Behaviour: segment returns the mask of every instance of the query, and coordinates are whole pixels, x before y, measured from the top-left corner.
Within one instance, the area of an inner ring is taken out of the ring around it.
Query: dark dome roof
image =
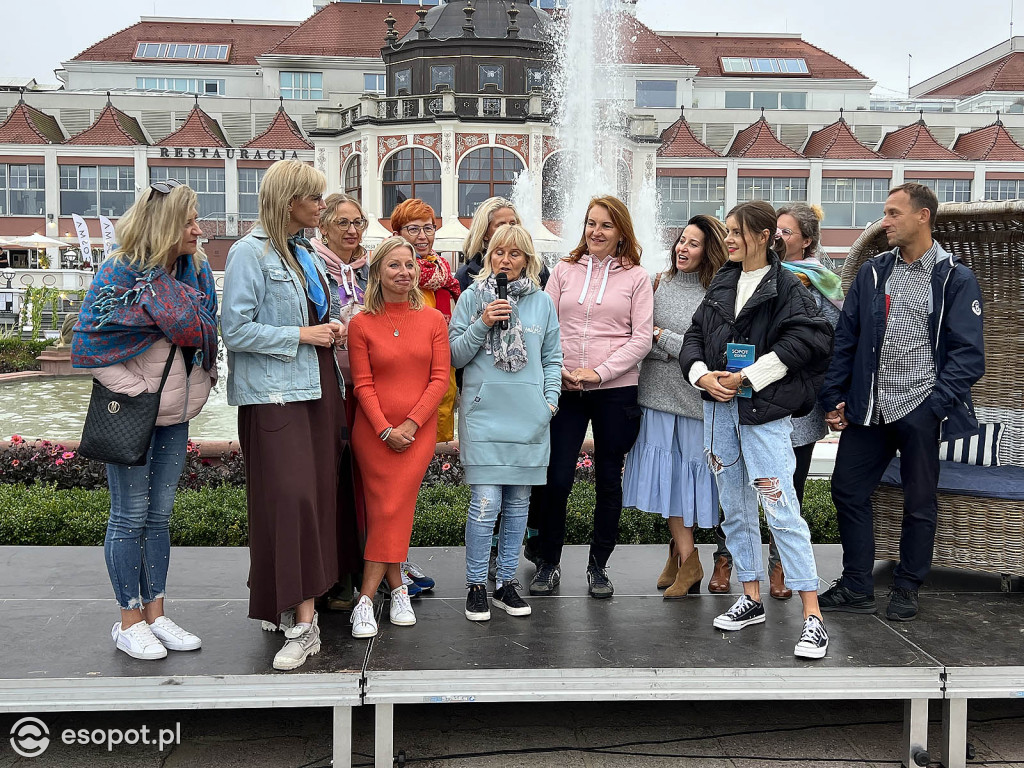
[[[474,7],[473,21],[476,39],[506,39],[509,22],[508,10],[514,5],[518,11],[517,24],[519,31],[518,39],[537,42],[544,41],[553,23],[548,13],[530,5],[527,0],[447,0],[441,4],[430,9],[425,20],[430,39],[443,41],[453,38],[462,38],[466,17],[464,10],[471,2]],[[418,23],[401,39],[402,43],[418,40]]]

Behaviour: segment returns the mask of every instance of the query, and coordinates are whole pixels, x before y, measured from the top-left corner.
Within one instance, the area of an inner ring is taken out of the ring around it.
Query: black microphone
[[[507,287],[508,279],[507,274],[503,272],[499,272],[496,276],[497,292],[497,299],[507,300]],[[499,328],[502,330],[508,330],[508,320],[503,320],[498,323]]]

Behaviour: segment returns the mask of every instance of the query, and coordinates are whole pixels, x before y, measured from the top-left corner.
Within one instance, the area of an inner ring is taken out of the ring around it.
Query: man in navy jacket
[[[882,226],[891,249],[862,265],[849,291],[835,335],[835,351],[819,397],[831,428],[842,431],[831,486],[843,548],[843,576],[819,597],[822,611],[876,612],[872,571],[875,552],[871,495],[896,451],[900,451],[904,508],[899,561],[895,569],[886,615],[889,620],[911,621],[918,612],[918,590],[930,570],[937,516],[938,443],[970,434],[978,429],[969,389],[984,373],[981,294],[974,274],[957,257],[944,251],[931,236],[938,203],[935,194],[926,186],[910,183],[893,188],[886,202]]]

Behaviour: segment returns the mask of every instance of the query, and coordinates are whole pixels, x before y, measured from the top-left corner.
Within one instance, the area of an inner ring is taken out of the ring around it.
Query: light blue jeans
[[[496,581],[504,583],[514,579],[518,566],[519,552],[525,533],[532,486],[520,485],[481,485],[471,485],[471,497],[465,530],[467,570],[467,584],[485,584],[494,525],[500,510],[501,518],[498,544]]]
[[[145,466],[134,467],[106,464],[108,485],[111,497],[111,507],[104,545],[104,554],[109,576],[120,608],[127,610],[140,608],[145,604],[164,596],[170,551],[169,523],[178,482],[185,464],[188,435],[188,422],[155,428]]]
[[[787,588],[799,591],[817,591],[818,580],[808,526],[800,514],[800,505],[793,486],[795,459],[790,440],[792,430],[790,417],[759,425],[740,425],[736,398],[727,403],[704,402],[704,445],[709,464],[716,476],[724,518],[722,526],[740,583],[765,579],[758,509],[759,501],[781,556]],[[769,480],[768,488],[758,488],[757,480]]]

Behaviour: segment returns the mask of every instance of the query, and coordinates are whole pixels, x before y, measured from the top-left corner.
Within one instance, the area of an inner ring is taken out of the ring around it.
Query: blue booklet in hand
[[[751,344],[728,343],[726,353],[726,370],[729,372],[736,372],[752,364],[755,360],[755,346]],[[748,398],[752,396],[752,388],[745,385],[740,387],[737,392],[737,397],[744,397]]]

